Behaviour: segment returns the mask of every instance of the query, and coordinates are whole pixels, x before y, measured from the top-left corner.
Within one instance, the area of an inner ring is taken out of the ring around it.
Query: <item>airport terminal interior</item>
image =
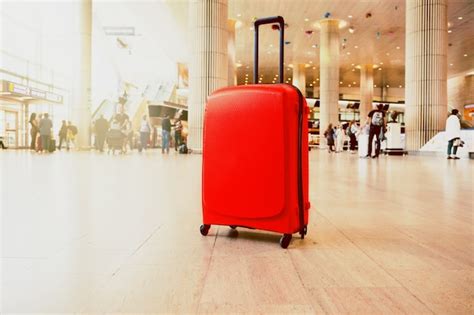
[[[0,314],[197,314],[328,314],[474,314],[474,4],[473,0],[99,0],[0,0]]]

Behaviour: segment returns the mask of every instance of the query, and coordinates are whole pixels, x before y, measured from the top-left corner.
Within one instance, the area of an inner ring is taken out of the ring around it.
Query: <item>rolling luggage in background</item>
[[[281,233],[280,246],[287,248],[294,233],[299,232],[303,239],[307,229],[309,204],[308,197],[308,108],[304,97],[297,88],[284,82],[283,60],[284,34],[284,20],[281,16],[260,19],[255,22],[255,52],[254,85],[229,87],[218,90],[209,97],[204,118],[203,153],[203,183],[202,192],[203,224],[200,229],[202,235],[207,235],[211,225],[227,225],[232,228],[241,227],[253,228]],[[260,24],[279,24],[280,36],[279,84],[258,84],[258,33]],[[269,133],[274,137],[271,143],[261,141]]]
[[[52,138],[49,141],[49,145],[48,150],[50,153],[54,152],[56,149],[56,140]]]

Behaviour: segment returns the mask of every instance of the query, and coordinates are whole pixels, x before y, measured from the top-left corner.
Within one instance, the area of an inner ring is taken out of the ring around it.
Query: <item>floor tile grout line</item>
[[[437,256],[448,260],[454,264],[458,265],[458,263],[452,260],[451,259],[449,256],[445,256],[435,251],[426,245],[422,242],[417,241],[413,236],[405,232],[399,228],[397,227],[395,227],[395,229],[404,235],[409,239],[413,241],[414,243],[418,245],[424,249]],[[445,269],[448,270],[461,270],[466,268],[464,266],[463,268],[449,269]]]
[[[292,255],[290,250],[288,250],[289,256],[290,256],[290,260],[298,277],[301,284],[304,290],[305,300],[309,301],[309,304],[312,310],[313,314],[315,314],[317,313],[312,303],[311,304],[311,300],[308,295],[308,290],[305,285],[293,259]]]
[[[318,211],[321,216],[325,219],[340,233],[351,243],[356,247],[366,256],[374,263],[378,266],[388,275],[394,280],[398,283],[417,300],[428,309],[431,313],[435,314],[435,312],[423,301],[410,290],[405,286],[393,275],[388,271],[381,265],[378,263],[359,246],[354,242],[341,230],[332,222],[325,216]]]
[[[158,227],[154,229],[146,239],[126,258],[126,260],[130,258],[138,252],[150,239],[161,227],[163,225],[158,225]],[[116,270],[112,273],[112,277],[114,277],[119,270],[121,269],[125,262],[124,262],[118,266]]]
[[[209,272],[210,266],[213,258],[213,254],[217,240],[220,228],[218,226],[217,229],[214,240],[208,263],[206,267],[206,271],[205,271],[202,283],[202,286],[197,303],[196,315],[197,314],[199,314],[200,307],[203,294],[207,277]]]

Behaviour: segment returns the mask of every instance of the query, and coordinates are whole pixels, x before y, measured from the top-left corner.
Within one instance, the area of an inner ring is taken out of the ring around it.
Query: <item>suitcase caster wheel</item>
[[[238,226],[232,225],[229,226],[230,228],[235,230],[237,227]]]
[[[210,225],[206,225],[204,224],[200,226],[200,233],[204,236],[206,236],[207,235],[210,228]]]
[[[301,239],[305,239],[304,238],[307,233],[307,226],[304,226],[303,230],[301,231],[300,232]]]
[[[290,244],[292,238],[292,234],[284,234],[280,239],[280,244],[282,248],[286,249],[289,245],[289,242]]]

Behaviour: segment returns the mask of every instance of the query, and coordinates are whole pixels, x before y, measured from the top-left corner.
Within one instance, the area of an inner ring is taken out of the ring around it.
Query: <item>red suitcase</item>
[[[252,228],[283,233],[279,243],[284,249],[289,245],[293,233],[299,232],[303,239],[307,229],[309,203],[308,198],[308,139],[307,120],[308,108],[305,100],[300,91],[292,85],[283,84],[283,66],[284,22],[282,16],[255,20],[255,53],[254,82],[258,81],[258,29],[260,25],[278,23],[280,31],[280,84],[257,84],[224,88],[213,93],[208,99],[204,119],[202,192],[203,224],[200,230],[202,235],[207,235],[211,225],[228,225],[232,228],[241,227]]]

